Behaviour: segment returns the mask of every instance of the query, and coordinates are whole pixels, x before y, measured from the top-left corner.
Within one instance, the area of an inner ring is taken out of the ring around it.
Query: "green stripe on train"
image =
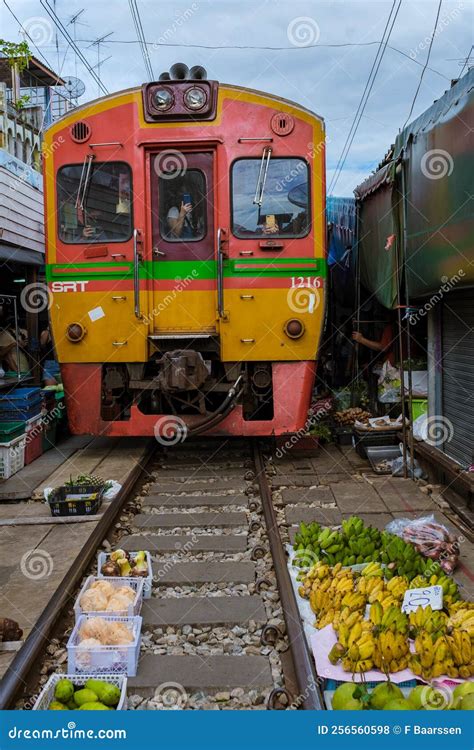
[[[326,260],[305,258],[287,259],[278,258],[270,261],[266,259],[232,259],[224,262],[224,277],[259,277],[314,276],[326,277]],[[124,279],[133,277],[133,264],[129,262],[117,263],[95,262],[91,263],[63,264],[46,264],[46,281],[67,280],[91,280]],[[217,269],[215,260],[199,261],[194,260],[186,261],[145,261],[140,264],[140,279],[182,280],[187,278],[191,280],[211,279],[216,278]],[[303,263],[311,267],[302,269],[296,266]],[[124,271],[117,270],[117,265],[128,268]],[[265,268],[270,263],[278,268]],[[238,269],[239,264],[248,267]],[[90,270],[92,266],[98,270],[93,272]]]

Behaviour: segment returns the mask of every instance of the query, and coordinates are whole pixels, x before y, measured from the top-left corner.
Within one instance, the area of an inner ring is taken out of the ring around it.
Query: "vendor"
[[[384,361],[389,361],[392,366],[395,362],[395,357],[394,346],[395,342],[393,336],[393,328],[391,323],[387,323],[384,328],[381,339],[377,341],[369,339],[364,336],[358,331],[352,331],[352,339],[357,343],[379,353],[384,355]]]
[[[4,371],[23,372],[28,372],[30,366],[25,350],[28,344],[28,335],[26,330],[17,326],[16,328],[14,319],[6,316],[4,312],[4,307],[0,305],[0,362]]]

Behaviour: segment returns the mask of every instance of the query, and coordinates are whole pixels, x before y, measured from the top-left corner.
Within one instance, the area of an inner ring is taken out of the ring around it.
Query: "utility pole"
[[[77,21],[84,11],[85,12],[84,8],[74,14],[69,21],[68,24],[73,26],[73,35],[74,43],[77,44],[77,33],[76,26],[78,23],[83,26],[87,25]],[[77,78],[78,69],[77,60],[77,56],[76,52],[74,57],[75,73],[75,77]]]

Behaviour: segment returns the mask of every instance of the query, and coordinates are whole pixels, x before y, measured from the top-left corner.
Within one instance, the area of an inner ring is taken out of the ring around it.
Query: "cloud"
[[[157,45],[149,49],[155,77],[177,60],[206,67],[210,78],[275,93],[298,102],[321,115],[326,121],[328,139],[327,160],[329,177],[337,162],[359,103],[378,45],[367,43],[380,41],[393,0],[262,0],[181,0],[177,2],[138,0],[146,38],[150,43],[165,38],[168,45],[233,45],[290,47],[282,50],[218,50]],[[402,4],[390,41],[391,45],[406,54],[387,48],[371,95],[336,190],[337,195],[349,194],[368,173],[364,171],[369,163],[375,167],[387,150],[407,117],[425,59],[439,0],[411,0]],[[75,11],[84,6],[85,12],[80,18],[88,25],[76,27],[81,48],[93,66],[97,63],[97,47],[87,48],[91,40],[112,30],[111,44],[102,46],[101,57],[113,56],[101,66],[101,76],[109,91],[140,85],[145,79],[145,70],[139,46],[131,42],[136,38],[127,0],[111,0],[107,3],[83,0],[72,7],[70,0],[57,0],[56,9],[63,22],[67,23]],[[414,111],[414,118],[442,95],[459,72],[470,47],[474,4],[469,0],[444,0],[429,66],[439,72],[427,70]],[[59,36],[59,55],[54,41],[41,49],[54,68],[75,75],[74,55],[66,47],[63,39]],[[306,19],[306,30],[317,28],[317,47],[300,46],[303,34],[293,42],[287,30],[299,19]],[[21,21],[46,14],[38,0],[15,0],[14,11]],[[12,41],[20,38],[17,25],[3,5],[3,34]],[[78,75],[87,83],[86,93],[81,101],[97,97],[97,87],[79,62]],[[367,46],[327,47],[332,44],[363,44]]]

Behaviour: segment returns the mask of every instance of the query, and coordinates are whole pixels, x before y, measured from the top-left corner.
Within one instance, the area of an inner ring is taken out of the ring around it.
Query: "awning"
[[[40,266],[45,264],[45,257],[43,253],[40,253],[33,250],[26,249],[4,244],[0,244],[0,262],[8,261],[25,265],[29,265]]]

